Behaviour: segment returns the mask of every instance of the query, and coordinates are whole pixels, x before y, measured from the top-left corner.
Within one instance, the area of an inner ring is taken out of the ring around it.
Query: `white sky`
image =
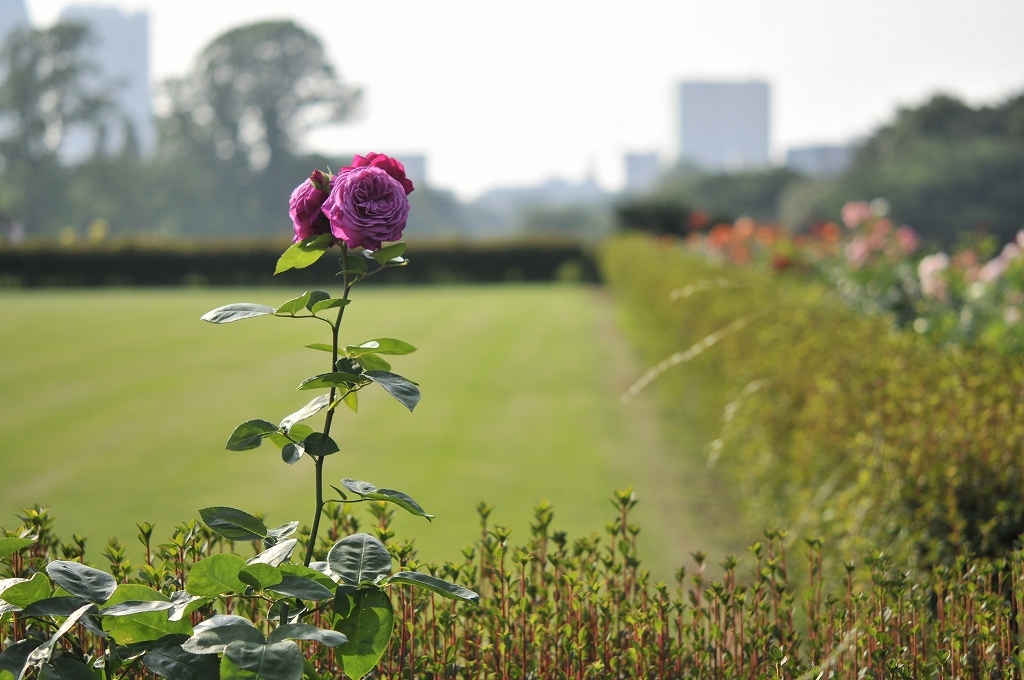
[[[264,18],[293,18],[323,39],[342,76],[367,92],[359,120],[310,137],[308,145],[323,151],[425,152],[431,181],[469,198],[492,186],[534,183],[556,176],[578,181],[592,171],[604,186],[616,189],[623,180],[622,153],[657,149],[666,163],[673,159],[676,146],[676,82],[685,78],[764,78],[772,84],[772,148],[777,159],[792,145],[842,141],[864,134],[891,117],[897,106],[918,103],[937,90],[956,94],[974,103],[991,102],[1024,90],[1024,0],[642,0],[618,1],[522,0],[494,2],[483,0],[313,0],[285,2],[265,0],[132,0],[108,1],[26,0],[34,24],[51,24],[67,4],[98,4],[151,12],[153,78],[183,74],[206,43],[228,28]]]

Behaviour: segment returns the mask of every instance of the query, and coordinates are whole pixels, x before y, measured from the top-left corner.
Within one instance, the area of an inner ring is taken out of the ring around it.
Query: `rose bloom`
[[[406,178],[401,163],[382,154],[370,154],[365,157],[356,156],[352,165],[344,168],[335,176],[330,193],[321,208],[329,221],[331,233],[351,248],[360,247],[376,250],[385,242],[399,240],[406,225],[409,212],[408,193],[413,190],[412,182]]]
[[[915,231],[909,225],[902,225],[896,231],[896,242],[901,252],[905,255],[910,255],[919,247],[920,240]]]
[[[328,196],[332,178],[318,170],[314,170],[310,177],[292,192],[289,203],[289,215],[292,220],[295,234],[294,242],[298,242],[311,236],[329,233],[329,223],[321,209]]]
[[[944,252],[925,257],[919,262],[918,271],[922,294],[926,297],[932,297],[945,301],[947,284],[942,273],[949,267],[950,259]]]
[[[871,251],[871,247],[868,241],[860,236],[850,241],[846,248],[846,252],[847,264],[854,269],[858,269],[866,263]]]
[[[849,228],[854,229],[867,220],[871,218],[872,214],[870,206],[867,202],[859,201],[861,202],[848,202],[842,207],[841,214],[843,223]]]

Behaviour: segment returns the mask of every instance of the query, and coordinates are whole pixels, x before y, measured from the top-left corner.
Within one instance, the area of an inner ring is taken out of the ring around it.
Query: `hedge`
[[[127,245],[121,247],[0,249],[0,285],[16,286],[183,285],[318,284],[333,281],[337,265],[336,258],[326,257],[311,267],[273,276],[274,265],[287,243],[241,244],[146,246]],[[586,248],[570,243],[528,243],[411,245],[408,252],[415,267],[392,269],[371,280],[382,283],[431,283],[575,280],[597,281],[597,269],[593,255]]]
[[[894,328],[885,316],[865,316],[843,305],[829,290],[797,274],[712,263],[685,249],[675,240],[626,235],[613,241],[603,252],[604,273],[621,306],[640,351],[649,365],[675,355],[651,384],[678,423],[699,433],[708,448],[690,453],[705,459],[735,504],[745,511],[752,529],[775,523],[805,537],[822,538],[851,552],[884,548],[922,566],[950,563],[963,553],[999,557],[1010,553],[1024,529],[1024,363],[1018,355],[940,346]],[[720,341],[684,355],[685,350],[725,327],[727,331]],[[737,319],[749,323],[737,329]]]

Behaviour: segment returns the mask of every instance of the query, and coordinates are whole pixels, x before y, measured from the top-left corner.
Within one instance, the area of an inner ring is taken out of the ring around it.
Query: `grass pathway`
[[[407,492],[438,518],[432,523],[401,516],[398,538],[415,536],[423,558],[454,561],[478,531],[474,506],[483,499],[496,507],[492,520],[512,528],[514,545],[525,538],[534,502],[549,499],[556,507],[555,527],[576,536],[602,531],[613,510],[607,500],[613,489],[633,485],[643,500],[636,513],[643,526],[642,548],[657,576],[666,577],[707,535],[687,503],[685,471],[661,440],[652,406],[641,399],[622,407],[617,398],[639,369],[614,324],[609,300],[599,291],[581,286],[524,286],[381,288],[358,291],[342,330],[346,342],[393,336],[415,344],[421,351],[393,360],[394,370],[420,383],[425,397],[413,415],[382,393],[364,391],[359,414],[340,411],[333,434],[343,450],[326,464],[329,481],[349,476]],[[52,506],[61,535],[86,534],[94,561],[110,535],[134,547],[135,521],[156,521],[160,538],[199,507],[222,504],[268,514],[268,522],[310,521],[312,469],[307,462],[285,467],[271,444],[244,454],[224,451],[223,443],[235,425],[254,416],[276,421],[305,403],[311,395],[293,390],[302,378],[324,371],[323,354],[302,348],[305,343],[327,341],[324,324],[266,318],[217,327],[199,322],[201,313],[226,302],[249,301],[278,305],[291,291],[265,289],[230,289],[17,291],[0,293],[5,319],[0,331],[0,526],[13,526],[18,509],[37,501]]]

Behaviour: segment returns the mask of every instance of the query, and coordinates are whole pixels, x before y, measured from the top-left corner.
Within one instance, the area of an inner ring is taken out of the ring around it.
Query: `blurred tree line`
[[[51,237],[99,222],[106,226],[93,234],[148,234],[160,237],[286,236],[289,228],[285,198],[315,167],[336,169],[352,160],[302,153],[298,142],[312,129],[349,120],[360,105],[361,91],[341,81],[318,37],[290,21],[267,21],[233,29],[216,38],[202,51],[188,75],[159,85],[158,150],[153,158],[142,158],[127,117],[125,143],[118,154],[106,153],[106,123],[116,111],[117,82],[105,80],[87,54],[92,36],[84,25],[62,23],[46,29],[13,32],[0,50],[0,220],[21,222],[28,237]],[[453,196],[420,186],[412,196],[423,230],[458,230],[463,217]],[[86,129],[96,140],[92,156],[73,166],[61,161],[60,148],[69,129]]]
[[[709,174],[692,167],[681,166],[667,173],[653,193],[619,205],[618,220],[624,226],[668,233],[685,233],[688,229],[744,215],[767,221],[778,221],[798,231],[819,220],[838,220],[841,207],[847,201],[884,197],[890,201],[894,218],[911,225],[929,241],[946,246],[956,242],[962,233],[981,230],[1008,242],[1024,225],[1024,93],[997,105],[974,108],[951,96],[939,95],[919,107],[900,109],[893,122],[879,129],[859,147],[851,167],[842,176],[826,179],[810,178],[781,167],[759,172]]]

